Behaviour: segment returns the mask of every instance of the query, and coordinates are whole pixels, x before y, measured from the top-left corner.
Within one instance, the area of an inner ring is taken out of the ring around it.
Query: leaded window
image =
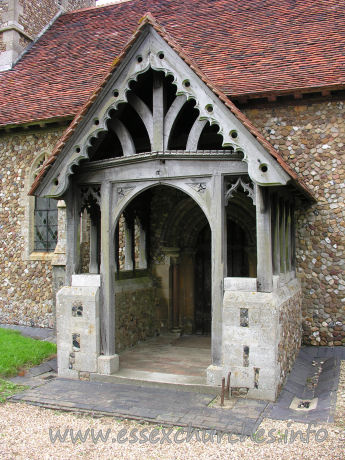
[[[57,203],[55,199],[36,197],[35,200],[35,208],[34,215],[35,213],[34,226],[34,250],[38,251],[53,252],[57,244],[58,228],[58,218]]]

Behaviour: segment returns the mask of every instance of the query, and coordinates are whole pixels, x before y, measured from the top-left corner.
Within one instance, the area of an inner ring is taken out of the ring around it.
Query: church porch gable
[[[233,371],[236,388],[247,388],[249,396],[274,399],[286,372],[287,360],[282,358],[282,348],[287,348],[290,362],[296,352],[299,345],[298,332],[288,335],[286,347],[281,338],[286,321],[290,321],[287,311],[290,299],[300,295],[293,264],[293,202],[284,198],[291,177],[247,128],[159,35],[148,25],[94,101],[55,159],[53,155],[32,190],[39,195],[65,199],[67,213],[66,284],[73,286],[64,288],[58,295],[61,309],[66,309],[74,295],[81,295],[83,288],[77,275],[80,271],[80,212],[86,208],[91,215],[89,280],[98,275],[98,284],[84,302],[94,312],[89,317],[85,306],[85,323],[73,318],[74,330],[59,326],[60,354],[73,353],[72,361],[61,360],[60,373],[76,377],[81,372],[110,374],[118,370],[119,362],[116,337],[117,321],[116,291],[119,286],[118,225],[123,214],[125,219],[122,235],[125,239],[125,267],[129,273],[135,266],[133,217],[125,216],[129,206],[145,192],[155,187],[172,187],[184,193],[196,203],[210,227],[211,265],[211,324],[212,364],[208,371],[208,384],[219,385],[221,376]],[[181,247],[165,246],[169,266],[167,327],[175,331],[181,328],[180,289],[180,275]],[[240,202],[243,214],[251,213],[256,235],[241,221]],[[95,354],[84,364],[76,353],[86,353],[90,339]],[[235,239],[235,225],[247,232],[251,243]],[[230,271],[245,276],[228,276],[228,256],[237,260]],[[270,319],[273,340],[266,341],[266,317]],[[242,309],[248,318],[247,326],[239,325]],[[260,358],[267,349],[271,350],[263,362]],[[258,321],[251,320],[260,309],[261,315]],[[230,319],[232,314],[239,316],[226,323],[224,315]],[[141,257],[141,263],[146,267],[148,261]],[[232,208],[228,219],[226,207]],[[232,251],[226,250],[229,240]],[[243,295],[251,299],[245,303]]]

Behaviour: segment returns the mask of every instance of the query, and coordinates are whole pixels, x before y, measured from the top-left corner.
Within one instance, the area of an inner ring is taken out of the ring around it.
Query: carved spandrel
[[[86,185],[80,187],[81,199],[81,207],[82,211],[85,209],[89,209],[95,206],[96,205],[100,206],[101,193],[101,189],[100,185]]]
[[[240,186],[246,194],[250,197],[255,207],[256,203],[255,188],[254,184],[250,181],[248,183],[244,181],[240,176],[235,183],[231,184],[230,188],[226,191],[225,196],[225,204],[227,205],[229,201],[234,195],[238,190]]]
[[[207,183],[205,182],[200,182],[196,183],[187,183],[187,185],[193,189],[195,191],[200,194],[204,194],[207,188]]]
[[[133,186],[120,186],[116,188],[117,196],[117,202],[119,202],[125,198],[134,188]]]

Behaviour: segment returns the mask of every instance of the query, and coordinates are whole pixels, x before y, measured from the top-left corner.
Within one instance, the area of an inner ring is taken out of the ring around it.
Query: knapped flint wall
[[[23,235],[29,231],[29,224],[25,211],[28,206],[28,177],[33,160],[40,153],[51,152],[54,145],[62,134],[63,128],[49,130],[33,131],[23,134],[2,134],[0,138],[1,185],[0,200],[0,322],[45,327],[52,326],[54,322],[52,311],[53,304],[52,297],[52,273],[50,259],[50,254],[40,260],[30,260],[26,257],[28,240]]]
[[[305,344],[337,346],[345,346],[345,158],[345,104],[342,100],[332,102],[302,103],[295,105],[280,105],[244,110],[245,113],[282,155],[287,162],[301,175],[317,199],[317,204],[297,212],[297,232],[296,236],[297,264],[297,272],[302,284],[303,296],[302,308],[303,316],[303,340]]]
[[[344,237],[345,229],[345,123],[344,119],[345,105],[341,100],[332,102],[302,103],[295,105],[278,105],[253,109],[244,109],[245,113],[303,178],[314,192],[318,203],[297,211],[297,273],[302,282],[303,342],[314,345],[344,346],[345,342],[345,241]],[[52,325],[51,268],[49,261],[23,261],[24,243],[22,228],[25,227],[23,194],[26,174],[36,154],[40,151],[51,151],[62,132],[60,128],[23,134],[2,134],[0,142],[0,156],[2,167],[0,206],[1,228],[0,271],[0,321],[4,322],[45,326]]]

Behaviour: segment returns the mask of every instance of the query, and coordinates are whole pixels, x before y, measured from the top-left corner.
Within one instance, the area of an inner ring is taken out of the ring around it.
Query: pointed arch
[[[202,132],[207,122],[207,120],[201,120],[197,118],[194,123],[189,133],[186,148],[187,151],[196,151],[197,149],[199,140]]]
[[[130,133],[124,124],[118,119],[114,119],[109,122],[109,128],[113,130],[117,136],[122,146],[123,156],[130,156],[136,153],[134,142]]]
[[[44,150],[39,152],[35,157],[26,171],[26,175],[21,199],[24,210],[24,220],[25,224],[22,229],[22,234],[24,242],[23,253],[24,260],[50,260],[53,254],[57,241],[57,201],[49,198],[40,198],[28,196],[28,191],[31,185],[40,172],[44,162],[49,156],[50,152]]]
[[[132,107],[138,114],[143,122],[147,131],[149,138],[152,151],[153,137],[153,116],[151,111],[144,101],[138,96],[134,92],[130,92],[127,97],[129,103]]]
[[[184,95],[178,95],[174,100],[167,113],[164,120],[164,151],[168,148],[169,141],[172,130],[179,113],[187,100],[187,97]]]

